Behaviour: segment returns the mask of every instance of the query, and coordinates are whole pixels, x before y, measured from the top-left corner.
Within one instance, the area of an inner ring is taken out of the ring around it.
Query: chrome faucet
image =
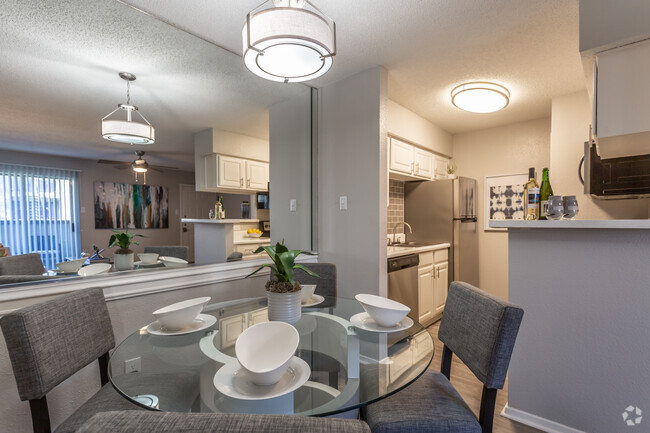
[[[396,242],[395,238],[397,229],[400,224],[404,224],[404,228],[408,228],[410,233],[412,234],[412,229],[410,225],[407,222],[403,221],[395,224],[393,228],[393,234],[392,238],[393,240],[391,244],[395,244],[400,242]],[[405,241],[406,243],[406,238]]]

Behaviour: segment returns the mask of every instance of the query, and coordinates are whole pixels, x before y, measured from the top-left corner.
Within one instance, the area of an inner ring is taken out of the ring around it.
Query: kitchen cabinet
[[[221,338],[221,349],[225,349],[235,345],[236,341],[239,336],[247,327],[247,314],[241,314],[221,319],[219,322],[219,331]]]
[[[419,308],[418,315],[418,321],[421,323],[428,323],[433,318],[434,312],[434,276],[433,278],[434,269],[432,265],[427,265],[418,267],[418,304]]]
[[[269,171],[269,164],[265,162],[248,160],[247,159],[217,154],[209,154],[204,157],[206,188],[211,191],[222,192],[229,192],[264,191],[268,191]]]
[[[407,181],[410,180],[428,180],[446,178],[446,169],[448,159],[441,156],[436,155],[431,152],[412,145],[394,137],[390,137],[390,146],[389,177]]]
[[[436,315],[442,313],[446,301],[448,290],[448,262],[435,265],[432,272],[433,274],[433,296],[434,310],[433,314]]]
[[[597,61],[594,70],[594,87],[592,128],[597,141],[600,157],[604,159],[626,156],[647,154],[650,137],[650,99],[644,96],[650,94],[650,41],[643,41],[606,51],[597,55]]]
[[[425,326],[438,319],[441,315],[446,301],[448,289],[448,249],[442,249],[419,254],[418,281],[418,321]]]

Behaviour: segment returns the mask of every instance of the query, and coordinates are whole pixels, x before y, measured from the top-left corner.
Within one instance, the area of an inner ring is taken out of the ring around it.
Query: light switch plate
[[[297,208],[297,200],[295,199],[291,199],[290,202],[290,211],[292,212],[296,212]]]
[[[340,210],[347,210],[347,196],[340,196]]]

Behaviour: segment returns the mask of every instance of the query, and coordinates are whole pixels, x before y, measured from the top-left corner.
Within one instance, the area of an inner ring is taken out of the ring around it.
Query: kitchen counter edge
[[[411,254],[417,254],[441,249],[450,248],[450,243],[440,243],[442,244],[437,244],[419,247],[392,247],[388,246],[387,258],[391,258],[403,256]],[[397,250],[391,250],[391,248],[395,248]]]

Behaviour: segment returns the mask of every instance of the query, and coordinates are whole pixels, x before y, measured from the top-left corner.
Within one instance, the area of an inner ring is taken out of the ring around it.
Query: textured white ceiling
[[[318,87],[331,83],[376,65],[382,65],[389,70],[389,97],[452,133],[490,127],[520,121],[549,116],[552,97],[586,89],[578,48],[578,0],[354,0],[312,0],[337,23],[338,52],[332,69],[324,76],[308,84]],[[241,30],[247,12],[259,5],[260,0],[125,0],[135,6],[237,53],[241,52]],[[512,95],[511,104],[503,111],[491,114],[473,114],[461,111],[451,105],[449,95],[452,88],[463,82],[476,80],[496,81],[508,87]]]
[[[268,139],[268,106],[284,99],[310,93],[306,86],[288,86],[259,79],[246,71],[241,58],[116,1],[96,0],[41,1],[35,0],[4,1],[0,11],[0,149],[14,149],[79,157],[130,161],[134,159],[133,146],[109,142],[101,138],[100,119],[126,100],[126,84],[116,75],[120,70],[134,73],[138,76],[131,88],[132,101],[156,129],[156,144],[142,147],[149,163],[193,170],[193,133],[211,127],[219,128]]]

